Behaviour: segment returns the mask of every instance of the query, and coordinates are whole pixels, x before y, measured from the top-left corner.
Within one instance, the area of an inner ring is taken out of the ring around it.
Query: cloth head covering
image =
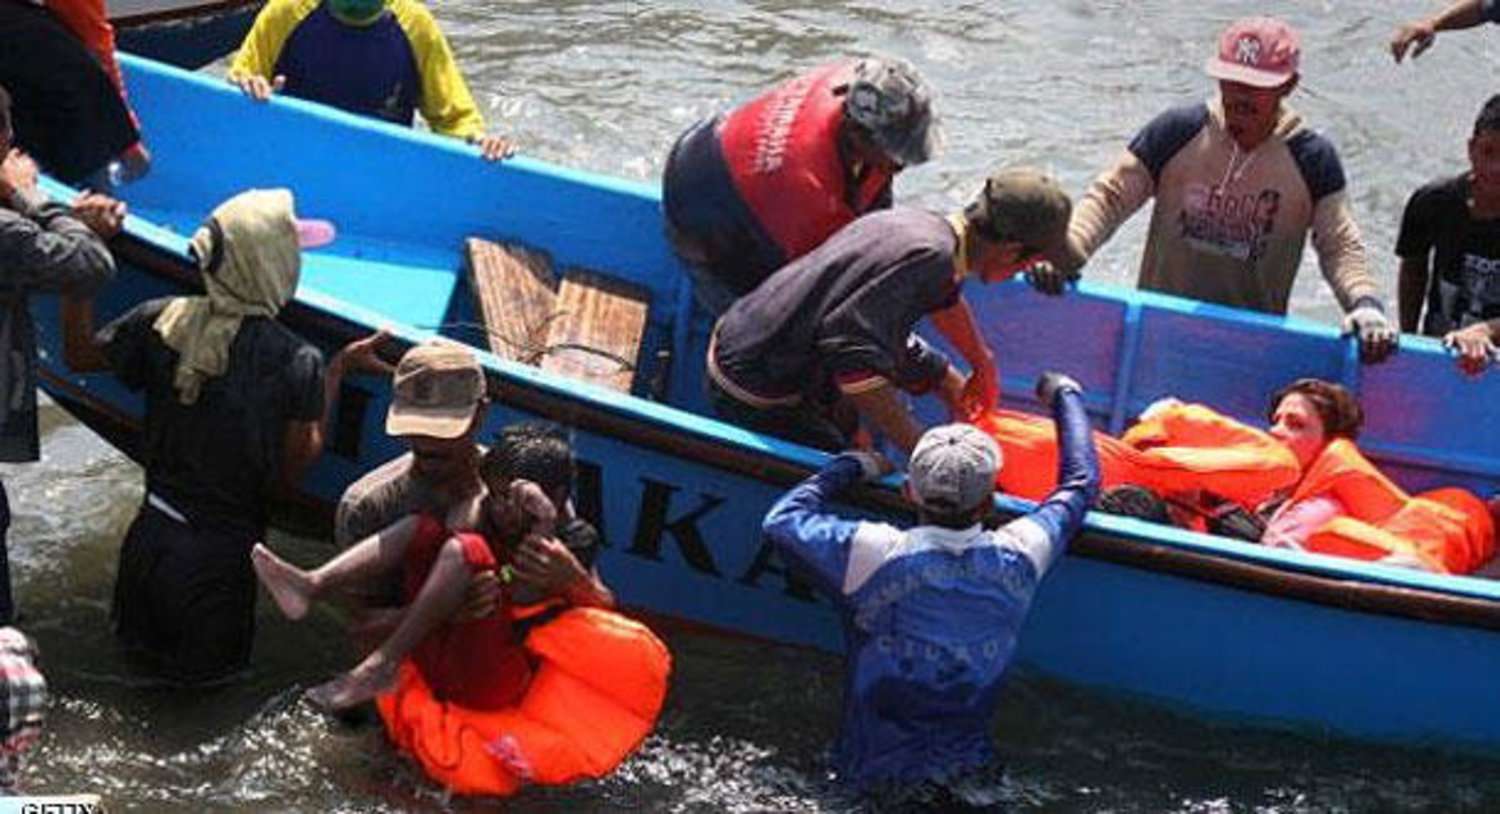
[[[205,380],[226,373],[230,348],[244,317],[274,317],[293,295],[299,279],[301,258],[291,192],[287,189],[250,190],[233,197],[218,206],[189,242],[202,272],[206,295],[173,299],[154,322],[153,329],[179,356],[173,384],[181,404],[195,404]]]

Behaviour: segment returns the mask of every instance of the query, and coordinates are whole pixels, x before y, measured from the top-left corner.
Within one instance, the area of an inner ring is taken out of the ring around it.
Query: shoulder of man
[[[390,0],[388,8],[400,27],[414,43],[420,42],[427,46],[446,39],[430,9],[424,4],[415,0]]]
[[[1312,129],[1299,129],[1286,138],[1286,145],[1299,170],[1314,203],[1329,195],[1344,190],[1347,182],[1338,152],[1331,141]]]
[[[341,496],[336,510],[335,525],[335,541],[341,545],[348,545],[387,525],[378,521],[388,516],[397,517],[404,513],[414,483],[410,471],[413,455],[409,452],[393,459],[370,471],[348,486]]]
[[[1146,166],[1155,182],[1168,162],[1203,130],[1209,119],[1209,109],[1204,101],[1168,109],[1154,118],[1143,127],[1130,142],[1127,149]]]

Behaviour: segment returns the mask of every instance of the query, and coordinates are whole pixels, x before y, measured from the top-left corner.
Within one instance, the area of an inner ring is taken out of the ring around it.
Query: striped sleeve
[[[428,9],[413,0],[395,0],[390,7],[413,48],[421,81],[419,108],[424,119],[434,132],[458,138],[476,138],[485,134],[485,122],[456,63],[450,44]]]
[[[285,43],[296,28],[317,7],[319,0],[270,0],[258,14],[250,31],[234,56],[229,69],[230,77],[258,75],[271,80]]]

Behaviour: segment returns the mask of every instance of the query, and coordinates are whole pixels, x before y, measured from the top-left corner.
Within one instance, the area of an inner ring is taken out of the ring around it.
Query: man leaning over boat
[[[911,455],[904,494],[918,514],[918,526],[909,528],[843,519],[826,508],[852,485],[884,474],[883,460],[867,452],[843,453],[779,500],[765,517],[763,529],[779,553],[841,609],[848,653],[843,716],[833,761],[841,780],[890,804],[893,794],[933,806],[955,793],[967,804],[963,782],[993,763],[992,723],[1002,680],[1039,583],[1076,534],[1099,486],[1100,473],[1079,385],[1069,377],[1049,372],[1038,379],[1037,397],[1051,409],[1061,443],[1057,488],[1033,512],[990,532],[982,524],[993,511],[993,487],[1004,460],[995,441],[970,424],[938,426],[924,434]]]
[[[715,411],[730,421],[807,445],[834,451],[851,446],[862,430],[877,430],[904,453],[911,450],[923,430],[908,412],[899,391],[918,394],[934,391],[957,417],[995,404],[999,392],[995,362],[960,288],[968,277],[992,284],[1034,267],[1055,265],[1073,270],[1082,262],[1065,240],[1071,201],[1054,180],[1033,169],[1008,169],[993,174],[968,208],[946,216],[904,206],[867,215],[846,226],[812,252],[787,265],[733,305],[715,324],[707,353],[707,382]],[[970,364],[973,372],[966,378],[939,352],[911,331],[927,315]]]
[[[515,151],[509,139],[485,133],[485,122],[454,59],[452,49],[429,10],[417,0],[270,0],[259,14],[229,68],[228,79],[252,98],[263,101],[275,92],[329,105],[353,113],[410,127],[418,110],[433,132],[470,141],[487,160],[501,160]]]
[[[1299,82],[1300,41],[1297,33],[1280,19],[1252,18],[1234,22],[1222,34],[1216,55],[1207,61],[1206,72],[1220,83],[1218,99],[1172,109],[1153,119],[1136,135],[1116,164],[1095,180],[1074,211],[1069,236],[1081,253],[1091,257],[1149,198],[1155,200],[1138,282],[1140,288],[1271,314],[1285,314],[1309,232],[1323,275],[1346,313],[1342,329],[1357,336],[1365,361],[1380,361],[1396,350],[1398,336],[1369,273],[1361,234],[1351,215],[1343,166],[1331,141],[1307,128],[1301,117],[1284,102]],[[1060,291],[1063,280],[1057,276],[1050,287]]]
[[[828,64],[789,80],[732,111],[700,120],[675,141],[662,174],[662,203],[667,235],[694,280],[693,292],[700,305],[716,317],[736,299],[748,293],[780,267],[804,255],[858,216],[892,206],[894,177],[906,167],[924,163],[934,155],[940,140],[929,87],[913,67],[899,60],[871,57]]]

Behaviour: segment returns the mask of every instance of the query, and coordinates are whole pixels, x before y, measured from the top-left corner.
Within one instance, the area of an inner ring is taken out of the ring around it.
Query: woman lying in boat
[[[560,517],[566,514],[575,465],[566,436],[549,425],[528,425],[537,431],[502,433],[480,464],[488,493],[484,501],[485,533],[451,533],[431,515],[413,515],[358,543],[311,572],[291,566],[261,544],[251,553],[256,572],[288,619],[301,619],[312,601],[400,573],[405,607],[392,633],[353,669],[309,693],[324,708],[345,709],[374,698],[391,739],[420,762],[427,774],[458,793],[511,794],[525,781],[553,785],[606,774],[637,746],[653,726],[665,695],[671,656],[649,629],[612,611],[613,595],[576,557],[540,557],[538,548],[567,548],[557,537]],[[481,572],[499,570],[506,585],[494,610],[472,620],[459,613],[471,583]],[[559,576],[543,563],[570,562],[571,573]]]
[[[1354,444],[1363,422],[1363,412],[1351,394],[1339,385],[1305,378],[1288,386],[1272,400],[1268,433],[1201,406],[1167,398],[1145,410],[1139,423],[1117,439],[1096,431],[1105,488],[1099,507],[1107,511],[1272,545],[1448,573],[1471,573],[1494,555],[1495,498],[1487,505],[1462,489],[1443,489],[1413,497],[1404,492],[1367,461]],[[1006,467],[996,485],[1007,492],[1036,500],[1051,487],[1033,474],[1055,459],[1055,440],[1038,416],[998,409],[975,420],[998,441],[1014,465]]]

